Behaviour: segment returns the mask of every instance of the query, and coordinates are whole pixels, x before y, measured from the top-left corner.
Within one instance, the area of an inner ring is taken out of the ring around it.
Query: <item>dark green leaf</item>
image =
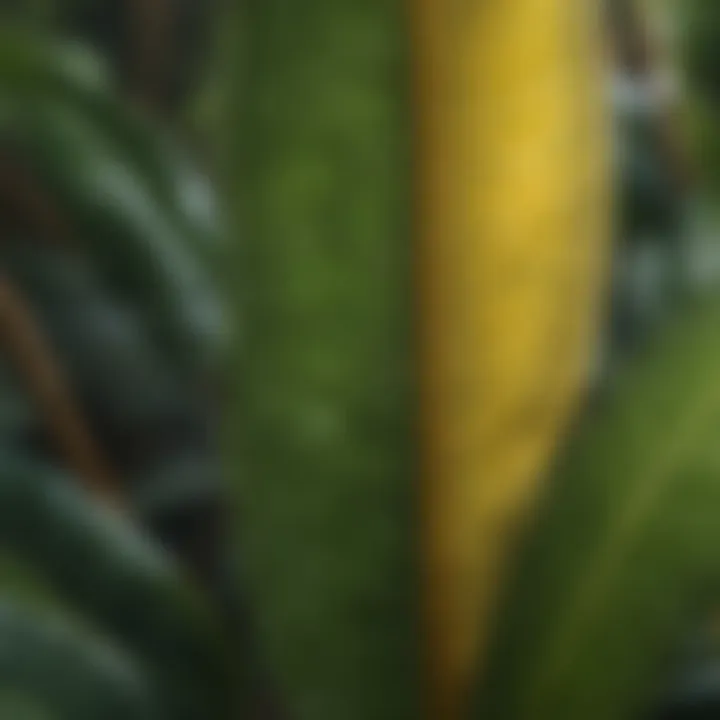
[[[232,162],[238,178],[232,200],[237,206],[238,240],[226,264],[236,308],[242,311],[247,342],[233,361],[239,394],[230,427],[229,451],[233,453],[253,601],[261,618],[264,644],[293,710],[301,720],[408,720],[419,716],[412,515],[414,489],[410,282],[411,246],[406,218],[409,214],[404,29],[399,3],[382,0],[315,0],[295,5],[276,0],[254,0],[243,7],[242,27],[248,27],[248,73],[233,130],[233,145],[242,144]]]
[[[174,358],[163,352],[150,335],[144,319],[136,309],[104,289],[97,274],[82,255],[67,248],[60,249],[27,240],[7,241],[0,250],[0,256],[10,276],[21,290],[49,340],[52,348],[74,388],[94,419],[107,426],[127,442],[137,441],[139,434],[148,434],[179,416],[193,411],[192,391],[176,368]]]
[[[0,437],[7,439],[20,440],[25,439],[36,425],[36,418],[34,410],[16,375],[4,360],[0,358]]]
[[[62,204],[79,235],[78,240],[115,289],[142,307],[172,351],[179,354],[177,358],[204,366],[216,357],[227,336],[226,319],[209,277],[187,246],[172,219],[143,188],[135,174],[92,123],[65,106],[41,102],[33,107],[32,116],[26,118],[24,138],[34,169]]]
[[[44,615],[6,600],[0,600],[0,713],[8,720],[44,718],[62,720],[157,720],[165,717],[157,708],[151,687],[142,673],[144,669],[111,644],[78,625],[64,620],[58,614]]]
[[[118,515],[91,502],[69,480],[53,470],[3,454],[0,460],[0,544],[42,574],[63,599],[144,660],[161,689],[163,702],[175,708],[173,718],[199,720],[227,711],[228,691],[222,647],[209,614],[168,557]]]

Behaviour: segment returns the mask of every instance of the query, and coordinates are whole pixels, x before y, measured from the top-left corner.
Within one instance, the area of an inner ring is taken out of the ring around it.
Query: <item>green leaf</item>
[[[26,439],[36,425],[36,418],[34,410],[27,396],[19,385],[16,375],[8,365],[4,358],[0,358],[0,437],[6,440],[11,439],[19,441]]]
[[[146,308],[171,347],[203,366],[215,360],[228,334],[227,320],[202,261],[214,256],[208,251],[222,236],[212,186],[167,135],[110,95],[99,80],[93,81],[78,51],[24,37],[19,39],[0,33],[0,118],[9,137],[20,144],[35,172],[62,206],[67,218],[110,279]]]
[[[78,107],[104,131],[107,138],[135,170],[148,190],[184,230],[186,242],[205,260],[217,260],[218,252],[224,245],[225,238],[222,219],[214,188],[209,176],[197,168],[178,141],[132,108],[107,95],[86,93],[74,99]]]
[[[19,604],[0,598],[0,714],[9,720],[52,718],[59,720],[151,720],[163,718],[155,704],[152,688],[144,674],[144,668],[110,643],[74,623],[66,621],[56,613],[50,615],[28,610]]]
[[[105,71],[98,57],[82,46],[67,42],[16,34],[0,29],[0,102],[19,107],[34,98],[41,97],[60,103],[93,124],[94,128],[133,171],[137,181],[164,209],[175,221],[194,250],[207,258],[212,257],[224,239],[221,220],[213,186],[208,176],[200,171],[178,139],[131,104],[112,94]]]
[[[229,159],[238,178],[231,201],[237,209],[237,240],[225,265],[235,309],[243,314],[245,337],[233,364],[238,396],[228,427],[228,449],[233,458],[251,600],[258,612],[262,641],[287,701],[302,720],[405,720],[418,717],[419,688],[413,514],[415,484],[411,307],[407,109],[403,12],[399,3],[382,0],[312,0],[298,5],[276,0],[254,0],[245,4],[235,35],[248,28],[247,81],[239,98],[232,143],[239,153]]]
[[[111,637],[138,655],[147,665],[162,694],[162,700],[172,708],[179,720],[196,720],[225,712],[229,701],[224,649],[213,617],[166,554],[116,513],[94,504],[67,478],[50,468],[5,454],[0,455],[0,545],[36,570],[69,606],[99,626]]]
[[[224,488],[221,476],[221,469],[216,459],[207,456],[207,453],[187,449],[178,451],[151,464],[137,483],[139,489],[134,499],[140,513],[149,516],[160,516],[184,508],[196,507],[206,499],[219,496]]]
[[[81,91],[95,93],[108,91],[109,85],[107,71],[99,57],[83,46],[72,42],[58,42],[57,38],[40,35],[12,25],[0,27],[0,86],[3,96],[10,91],[17,97],[24,97],[38,92],[53,94]]]
[[[620,377],[610,396],[600,402],[569,446],[519,564],[499,618],[496,641],[487,663],[488,670],[478,691],[474,717],[490,720],[631,720],[648,707],[665,680],[674,647],[701,612],[720,599],[720,549],[717,517],[720,513],[720,382],[720,303],[713,298],[685,313],[659,344]]]
[[[17,283],[39,323],[72,386],[94,419],[131,444],[177,418],[193,413],[192,393],[171,357],[154,340],[140,312],[108,291],[85,257],[71,249],[54,247],[24,239],[14,241],[9,238],[0,249],[0,257],[10,277]]]
[[[57,595],[48,585],[44,578],[40,577],[34,570],[3,547],[0,551],[0,592],[4,596],[11,595],[14,600],[21,601],[24,607],[37,607],[44,611],[49,608],[56,609],[62,605]],[[67,608],[63,606],[63,611],[67,613]]]
[[[0,717],[16,720],[62,720],[60,715],[37,697],[26,694],[13,689],[0,688]]]
[[[66,105],[38,100],[23,121],[23,146],[30,163],[40,179],[60,202],[78,235],[77,239],[115,290],[142,308],[177,359],[203,368],[216,360],[228,335],[227,318],[206,269],[195,255],[174,220],[143,186],[142,180],[95,124]]]

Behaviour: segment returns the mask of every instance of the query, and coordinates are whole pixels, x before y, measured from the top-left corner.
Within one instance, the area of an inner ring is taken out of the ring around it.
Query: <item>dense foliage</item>
[[[212,21],[214,3],[170,2],[177,30],[146,84],[137,73],[144,46],[124,36],[125,2],[7,3],[14,20],[0,31],[0,634],[0,716],[20,720],[216,720],[265,717],[307,720],[415,720],[421,715],[422,675],[417,529],[418,446],[413,268],[417,246],[407,210],[412,205],[414,105],[408,82],[408,41],[400,4],[376,0],[248,1],[227,29],[233,56],[225,81],[228,136],[206,138],[228,172],[233,242],[229,245],[216,188],[176,130],[199,74],[198,59]],[[680,193],[656,139],[656,106],[622,92],[615,95],[617,218],[601,377],[596,395],[559,457],[545,498],[517,556],[469,716],[485,720],[624,720],[715,717],[719,692],[711,677],[719,645],[704,625],[717,603],[718,420],[719,301],[699,290],[691,268],[698,224],[697,193]],[[698,143],[707,142],[704,178],[720,175],[716,122],[720,92],[720,11],[713,0],[683,0],[686,62]],[[683,640],[699,625],[703,644],[686,651]],[[267,686],[266,662],[278,686]]]
[[[0,55],[0,163],[3,236],[0,245],[0,325],[2,376],[0,454],[2,549],[8,582],[2,586],[3,688],[26,695],[60,718],[222,718],[231,712],[229,604],[234,603],[223,536],[221,473],[215,435],[220,362],[229,327],[225,309],[215,293],[207,267],[221,237],[212,186],[168,135],[114,96],[98,62],[89,54],[3,31]]]

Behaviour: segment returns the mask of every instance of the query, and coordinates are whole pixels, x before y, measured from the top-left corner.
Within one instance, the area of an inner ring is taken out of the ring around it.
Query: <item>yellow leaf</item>
[[[481,657],[509,549],[586,383],[597,329],[610,216],[600,27],[589,0],[443,0],[413,0],[412,7],[416,99],[418,176],[416,221],[421,243],[418,277],[421,324],[423,435],[423,548],[425,567],[425,619],[429,715],[436,720],[457,718],[476,660]]]

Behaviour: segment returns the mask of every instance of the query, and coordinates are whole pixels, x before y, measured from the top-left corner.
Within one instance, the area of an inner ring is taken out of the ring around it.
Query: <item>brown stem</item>
[[[62,372],[24,300],[4,273],[0,273],[0,346],[10,359],[18,374],[24,381],[36,405],[47,424],[51,435],[69,468],[74,471],[80,481],[94,494],[115,504],[121,504],[120,486],[102,455],[73,400]]]

